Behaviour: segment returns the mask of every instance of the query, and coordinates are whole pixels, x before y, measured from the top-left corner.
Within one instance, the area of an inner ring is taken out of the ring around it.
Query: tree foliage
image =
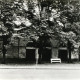
[[[1,14],[0,19],[3,23],[3,25],[6,29],[6,33],[7,31],[10,35],[11,33],[11,38],[16,37],[23,38],[34,39],[37,41],[39,36],[40,36],[44,33],[47,33],[50,37],[54,36],[58,37],[59,40],[63,41],[64,44],[66,40],[67,42],[67,39],[70,39],[73,43],[78,41],[79,43],[79,37],[80,33],[79,28],[80,19],[79,4],[76,3],[75,6],[74,6],[71,1],[69,5],[67,2],[66,2],[62,0],[55,0],[57,1],[53,0],[49,1],[50,0],[44,1],[42,1],[38,2],[40,1],[30,0],[14,0],[16,1],[8,2],[2,2],[1,5]]]

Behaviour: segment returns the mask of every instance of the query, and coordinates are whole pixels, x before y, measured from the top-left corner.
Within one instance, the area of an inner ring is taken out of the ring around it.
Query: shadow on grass
[[[23,59],[15,58],[6,58],[5,60],[5,64],[35,64],[37,62],[35,61],[29,61],[24,58]],[[0,64],[3,64],[3,59],[0,59]]]

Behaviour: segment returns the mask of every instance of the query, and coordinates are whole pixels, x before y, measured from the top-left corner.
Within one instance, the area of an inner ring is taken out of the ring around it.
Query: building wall
[[[18,46],[11,46],[11,47],[7,49],[6,59],[7,58],[18,58]],[[25,46],[21,46],[20,48],[19,46],[19,58],[26,58],[26,50]]]

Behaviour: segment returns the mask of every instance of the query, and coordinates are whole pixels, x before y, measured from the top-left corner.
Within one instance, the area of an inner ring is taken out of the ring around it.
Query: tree
[[[39,38],[39,36],[43,36],[41,35],[46,32],[47,34],[48,35],[52,37],[53,35],[55,36],[67,46],[67,42],[66,44],[65,42],[70,39],[70,41],[74,44],[75,41],[76,43],[79,38],[79,27],[78,25],[74,26],[79,22],[79,16],[80,14],[78,10],[77,9],[77,4],[76,7],[72,4],[70,3],[69,5],[66,1],[60,0],[56,0],[58,1],[53,0],[49,1],[50,0],[40,1],[40,2],[32,0],[14,0],[16,1],[8,2],[3,2],[1,6],[2,6],[1,10],[1,14],[0,19],[3,23],[4,27],[6,28],[6,32],[9,34],[11,39],[10,42],[13,43],[12,39],[14,40],[15,38],[13,37],[23,38],[27,38],[28,36],[28,39],[32,39],[33,41],[35,40],[37,42]],[[44,30],[42,30],[42,28],[47,28]],[[33,36],[35,37],[33,38],[31,38]],[[35,38],[36,37],[37,35],[37,38]]]

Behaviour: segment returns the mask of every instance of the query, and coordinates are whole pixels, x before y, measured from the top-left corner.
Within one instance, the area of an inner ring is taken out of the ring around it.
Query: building
[[[14,46],[9,47],[7,51],[6,58],[19,58],[23,59],[22,58],[27,60],[25,61],[35,61],[33,62],[38,61],[36,60],[40,58],[39,55],[39,48],[34,46],[35,44],[34,45],[32,41],[31,44],[27,45],[28,43],[25,41],[26,42],[22,41],[22,39],[18,42],[18,40],[13,41],[15,42],[14,45]],[[59,46],[59,40],[53,37],[51,40],[51,44],[53,45],[49,46],[45,46],[45,50],[44,48],[41,56],[41,61],[50,62],[51,57],[52,59],[56,59],[60,58],[62,62],[65,62],[69,60],[69,58],[71,55],[69,57],[69,54],[66,46],[62,47],[64,46]],[[40,2],[47,1],[45,0],[41,0]],[[1,55],[0,53],[1,57],[3,57],[2,52]],[[70,0],[67,2],[70,3]],[[20,43],[19,47],[18,44],[19,43]],[[43,13],[45,10],[44,8]],[[25,42],[24,43],[24,44],[21,43]],[[75,58],[78,59],[78,57]]]

